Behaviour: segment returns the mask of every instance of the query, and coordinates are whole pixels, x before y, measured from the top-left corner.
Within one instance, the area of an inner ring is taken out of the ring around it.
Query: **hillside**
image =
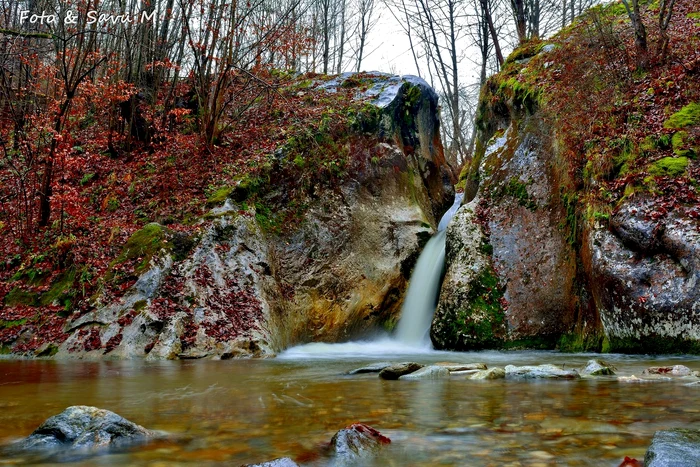
[[[172,114],[165,131],[157,131],[150,143],[111,153],[99,107],[83,103],[92,113],[77,123],[61,142],[60,179],[52,194],[55,216],[52,225],[33,237],[21,235],[23,215],[20,204],[2,220],[3,259],[0,280],[0,341],[4,352],[29,355],[54,355],[61,348],[66,355],[90,353],[93,358],[144,356],[171,358],[179,355],[266,355],[296,342],[340,339],[394,321],[410,269],[437,216],[451,204],[450,173],[442,155],[437,120],[437,96],[425,82],[384,75],[345,75],[338,76],[276,76],[269,92],[251,100],[251,106],[218,143],[207,147],[193,131],[193,113],[184,106]],[[18,180],[7,164],[1,174],[6,181]]]

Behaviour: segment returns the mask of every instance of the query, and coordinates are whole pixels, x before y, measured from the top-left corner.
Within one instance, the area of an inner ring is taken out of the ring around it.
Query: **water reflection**
[[[377,465],[425,466],[432,465],[617,465],[626,456],[641,458],[655,430],[677,427],[700,428],[700,407],[696,404],[699,387],[686,386],[684,380],[646,384],[623,384],[613,378],[576,381],[472,381],[454,378],[444,381],[385,381],[372,374],[348,376],[347,371],[372,362],[386,359],[386,355],[375,359],[349,354],[322,359],[317,356],[252,361],[102,362],[0,361],[0,445],[27,435],[46,418],[72,405],[87,404],[109,409],[149,428],[169,431],[175,437],[130,451],[75,463],[79,465],[110,464],[150,465],[154,463],[212,465],[257,462],[286,455],[310,465],[324,465],[317,453],[338,429],[357,421],[369,423],[394,440]],[[400,360],[482,362],[489,365],[554,363],[577,368],[589,358],[585,355],[570,355],[547,352],[451,354],[434,352],[401,356]],[[640,374],[645,367],[681,363],[700,370],[700,360],[695,357],[651,358],[608,355],[623,375]]]

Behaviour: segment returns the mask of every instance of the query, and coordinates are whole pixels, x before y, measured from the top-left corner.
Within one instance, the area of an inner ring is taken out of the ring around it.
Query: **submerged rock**
[[[450,377],[450,371],[443,367],[434,365],[430,365],[419,369],[413,372],[399,377],[399,380],[425,380],[446,379]]]
[[[132,444],[143,442],[149,438],[156,436],[156,433],[125,419],[114,412],[89,406],[71,406],[61,413],[49,418],[28,437],[19,443],[18,448],[29,450],[60,450],[81,448],[90,449],[108,447],[121,447]]]
[[[506,378],[512,378],[533,379],[537,378],[560,379],[571,379],[580,378],[579,373],[575,370],[565,370],[556,365],[548,364],[533,366],[523,366],[519,367],[511,365],[505,367]]]
[[[378,362],[363,367],[352,370],[347,373],[350,375],[368,373],[379,373],[384,369],[394,364],[395,363],[389,362]]]
[[[471,363],[465,364],[446,362],[440,362],[435,365],[447,368],[451,372],[457,372],[475,370],[486,370],[487,366],[483,363]]]
[[[391,440],[375,429],[365,424],[359,423],[355,423],[337,432],[332,439],[330,445],[330,449],[334,459],[332,465],[345,466],[352,466],[359,465],[376,455],[383,446],[391,443]]]
[[[593,376],[610,375],[614,375],[614,368],[609,365],[605,362],[598,360],[592,359],[587,362],[586,366],[581,369],[579,374],[582,376]]]
[[[424,365],[418,363],[412,362],[403,362],[405,363],[400,363],[389,366],[380,371],[379,377],[386,380],[397,380],[401,376],[409,374],[418,370],[424,367]]]
[[[654,435],[652,442],[646,453],[644,461],[646,467],[669,467],[696,466],[700,465],[700,430],[676,429],[671,430],[657,431]]]
[[[490,369],[484,370],[480,370],[468,376],[469,379],[476,380],[488,380],[501,379],[506,377],[506,371],[502,368],[495,367]]]

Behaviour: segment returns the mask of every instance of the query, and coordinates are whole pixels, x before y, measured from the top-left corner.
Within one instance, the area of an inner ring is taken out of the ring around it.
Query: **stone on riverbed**
[[[537,378],[560,379],[570,379],[581,378],[578,372],[574,370],[565,370],[555,365],[549,364],[543,364],[545,365],[531,366],[525,366],[517,367],[513,365],[507,365],[505,368],[506,378],[512,378],[533,379]]]
[[[654,434],[652,442],[645,455],[645,467],[652,467],[700,466],[700,430],[676,429],[672,430],[658,431]]]
[[[49,418],[28,437],[19,443],[18,448],[27,450],[66,449],[116,447],[142,442],[149,438],[153,437],[157,434],[125,419],[114,412],[89,406],[71,406],[59,414]]]
[[[399,380],[425,380],[446,379],[450,377],[450,372],[447,368],[435,365],[426,366],[416,371],[399,377]]]
[[[379,376],[380,378],[388,380],[396,380],[400,377],[407,374],[412,373],[424,367],[424,365],[414,362],[406,362],[402,363],[394,364],[385,368],[380,371]]]
[[[610,375],[614,375],[614,368],[605,362],[604,361],[592,359],[588,361],[585,367],[580,370],[581,376],[595,376]]]
[[[377,362],[348,372],[348,375],[362,374],[367,373],[378,373],[384,369],[395,364],[391,362]]]
[[[474,380],[488,380],[501,379],[506,377],[506,371],[502,368],[495,367],[490,369],[484,370],[480,370],[475,373],[471,374],[468,378]]]
[[[382,435],[380,432],[369,426],[361,423],[355,423],[337,432],[332,439],[330,444],[330,448],[334,458],[333,466],[352,466],[361,465],[377,454],[383,446],[391,443],[390,439]]]
[[[644,370],[642,374],[645,375],[660,375],[683,376],[687,376],[692,374],[692,371],[687,367],[683,365],[676,365],[672,367],[671,366],[661,367],[651,367]]]
[[[470,363],[466,364],[446,362],[440,362],[435,365],[447,368],[451,372],[455,372],[475,370],[486,370],[487,366],[483,363]]]
[[[297,463],[296,463],[291,459],[287,457],[283,458],[280,458],[265,462],[256,464],[249,464],[243,467],[299,467]]]

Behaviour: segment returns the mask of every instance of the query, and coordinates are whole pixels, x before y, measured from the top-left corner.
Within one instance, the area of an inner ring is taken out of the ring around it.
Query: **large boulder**
[[[560,337],[571,330],[576,321],[576,255],[564,228],[566,214],[558,188],[561,182],[553,162],[555,158],[553,150],[545,136],[547,128],[539,118],[532,116],[520,121],[513,120],[485,145],[483,153],[472,166],[480,183],[471,200],[459,210],[447,230],[446,256],[447,270],[431,331],[431,337],[436,348],[465,350],[485,348],[524,347],[553,348]]]
[[[590,270],[593,298],[600,315],[607,341],[606,350],[623,352],[648,351],[659,353],[700,352],[700,220],[685,216],[681,209],[665,215],[658,215],[666,210],[659,203],[640,195],[624,201],[611,217],[611,229],[599,226],[588,231],[586,241],[587,251],[590,255]]]
[[[315,86],[318,93],[350,88],[361,82],[357,94],[378,110],[379,121],[357,135],[373,143],[371,158],[365,151],[354,158],[363,161],[332,185],[316,184],[293,201],[303,212],[296,221],[271,228],[275,214],[268,206],[289,206],[291,196],[273,182],[288,166],[283,146],[271,155],[264,182],[244,178],[229,190],[223,190],[209,213],[202,219],[200,231],[189,239],[186,250],[172,246],[183,240],[163,226],[152,224],[136,234],[152,251],[143,259],[136,283],[119,299],[101,297],[92,311],[70,317],[64,330],[70,336],[59,346],[56,358],[138,358],[157,359],[262,357],[272,355],[292,345],[315,341],[333,342],[347,340],[377,328],[390,328],[396,323],[412,267],[441,214],[448,208],[453,197],[451,172],[440,144],[436,93],[419,78],[374,74],[370,75],[343,75]],[[254,190],[257,202],[246,201]]]
[[[155,432],[146,429],[110,411],[88,406],[71,406],[59,414],[51,417],[38,427],[30,436],[19,442],[17,448],[25,450],[52,450],[91,449],[111,447],[123,447],[137,443],[141,443],[155,436]]]
[[[696,430],[680,429],[672,429],[674,430],[657,431],[654,435],[652,442],[646,453],[644,461],[646,467],[670,467],[693,466],[700,465],[700,431]]]
[[[355,423],[337,432],[332,439],[330,445],[330,452],[333,457],[330,465],[341,466],[353,466],[365,464],[373,457],[377,455],[381,448],[391,443],[390,439],[383,435],[375,429],[367,425],[360,423]]]

